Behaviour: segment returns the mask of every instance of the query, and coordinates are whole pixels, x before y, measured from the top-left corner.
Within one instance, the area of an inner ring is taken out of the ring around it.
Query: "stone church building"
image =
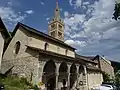
[[[103,80],[102,73],[98,65],[98,62],[85,58],[75,52],[76,49],[64,43],[64,23],[62,19],[60,17],[60,11],[58,6],[58,2],[56,2],[55,14],[53,19],[49,22],[48,29],[49,35],[43,33],[33,28],[21,23],[18,23],[13,32],[11,36],[12,36],[6,49],[3,56],[1,68],[1,72],[4,73],[10,69],[11,69],[11,73],[17,75],[21,77],[25,77],[34,84],[38,84],[40,82],[44,83],[47,90],[60,90],[64,87],[65,87],[69,90],[92,90],[90,89],[101,84]]]
[[[10,39],[10,35],[7,30],[1,18],[0,19],[0,65],[1,67],[2,55],[3,57],[4,47],[5,45],[8,40],[9,37]]]

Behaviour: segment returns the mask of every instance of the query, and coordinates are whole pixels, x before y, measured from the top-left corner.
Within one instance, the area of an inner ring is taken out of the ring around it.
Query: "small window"
[[[52,33],[51,31],[51,36],[54,37],[55,37],[55,31],[53,31]]]
[[[52,26],[51,24],[51,29],[55,29],[55,24],[53,24]]]
[[[16,54],[18,54],[20,49],[20,42],[18,42],[20,41],[16,42],[14,52]]]
[[[60,32],[58,32],[58,37],[61,38],[62,38],[62,33]]]
[[[48,45],[49,47],[48,43],[45,43],[44,50],[48,50]]]
[[[68,51],[66,48],[65,55],[67,55]]]
[[[59,30],[62,30],[62,26],[60,24],[59,26]]]

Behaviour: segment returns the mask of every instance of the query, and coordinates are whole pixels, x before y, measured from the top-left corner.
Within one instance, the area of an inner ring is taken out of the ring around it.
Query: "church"
[[[4,47],[10,37],[10,35],[5,26],[1,18],[0,19],[0,65],[1,67],[1,63],[4,50]]]
[[[54,12],[54,18],[49,22],[48,27],[48,35],[42,32],[22,23],[18,23],[15,28],[11,35],[8,45],[5,50],[2,58],[1,65],[1,72],[4,73],[9,70],[11,70],[11,74],[20,76],[21,77],[25,77],[31,82],[34,84],[39,84],[37,83],[42,82],[45,86],[46,90],[62,90],[63,87],[65,87],[69,90],[91,90],[92,87],[98,86],[103,82],[103,78],[101,68],[100,70],[98,62],[97,60],[93,60],[89,58],[84,57],[80,55],[75,52],[75,48],[69,45],[64,42],[64,23],[60,16],[60,10],[58,4],[58,2],[56,2],[56,7]]]

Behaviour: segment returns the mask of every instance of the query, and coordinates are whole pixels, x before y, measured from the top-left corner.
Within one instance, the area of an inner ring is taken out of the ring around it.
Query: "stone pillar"
[[[87,88],[88,84],[88,83],[87,70],[85,64],[83,67],[84,67],[84,74],[85,72],[84,81],[84,90],[88,90],[88,86]]]
[[[55,90],[58,90],[58,79],[59,73],[56,73],[56,85]]]
[[[56,78],[56,85],[55,83],[56,87],[55,85],[55,90],[58,90],[58,82],[59,72],[59,68],[60,64],[56,63],[56,72],[55,70]]]
[[[70,90],[70,65],[68,65],[68,73],[67,71],[68,75],[68,79],[67,86],[68,90]]]
[[[44,75],[43,71],[44,65],[45,67],[45,62],[41,62],[43,61],[39,62],[38,71],[38,82],[42,82],[42,76]]]
[[[75,87],[79,88],[79,66],[77,66],[77,73],[76,71],[77,77],[77,86]]]

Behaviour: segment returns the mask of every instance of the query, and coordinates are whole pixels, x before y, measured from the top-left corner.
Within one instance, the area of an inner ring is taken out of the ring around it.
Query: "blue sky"
[[[116,21],[112,19],[112,15],[114,10],[114,5],[115,1],[113,0],[103,0],[59,0],[59,5],[61,13],[61,16],[64,21],[65,25],[65,43],[77,48],[77,52],[82,55],[86,55],[88,56],[95,55],[100,54],[98,55],[103,55],[108,59],[114,60],[116,61],[120,61],[120,39],[119,34],[120,36],[120,21]],[[50,20],[54,15],[55,4],[56,0],[1,0],[0,3],[0,15],[9,31],[12,31],[15,26],[17,22],[21,22],[39,30],[45,33],[49,32],[48,31],[48,23]]]

